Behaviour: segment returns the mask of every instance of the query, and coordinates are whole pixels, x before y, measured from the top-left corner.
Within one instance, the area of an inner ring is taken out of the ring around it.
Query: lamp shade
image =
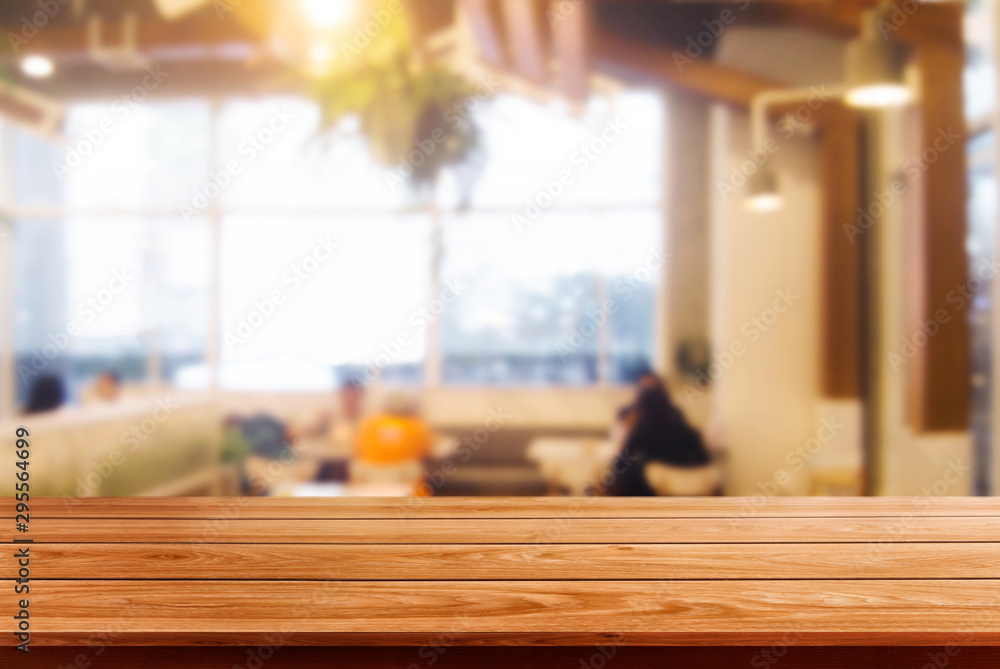
[[[903,46],[883,38],[878,29],[879,14],[873,10],[865,13],[862,24],[862,35],[848,45],[846,60],[846,81],[848,89],[844,100],[853,107],[876,108],[905,105],[912,100],[912,92],[903,79],[907,52]]]
[[[759,212],[775,211],[783,206],[783,199],[778,190],[777,178],[774,171],[766,165],[762,165],[757,171],[748,177],[748,196],[744,203],[745,208],[750,211]]]

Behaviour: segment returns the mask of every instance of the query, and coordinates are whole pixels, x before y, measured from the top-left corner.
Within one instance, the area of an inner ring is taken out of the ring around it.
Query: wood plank
[[[427,648],[396,647],[390,648],[355,647],[335,649],[281,646],[271,655],[267,647],[262,654],[271,656],[263,663],[269,669],[306,669],[335,666],[339,669],[393,669],[432,666],[436,669],[508,669],[515,667],[526,669],[548,669],[558,667],[584,667],[610,666],[616,669],[647,669],[651,667],[697,667],[701,669],[727,669],[750,666],[773,666],[764,655],[777,640],[766,641],[766,648],[756,647],[707,648],[703,647],[658,648],[627,645],[624,638],[610,638],[599,649],[593,646],[539,647],[455,647],[452,634],[426,636],[417,645]],[[30,655],[11,653],[9,669],[25,669],[39,667],[74,667],[79,656],[93,661],[92,667],[102,669],[154,669],[246,667],[250,657],[262,657],[258,648],[212,646],[139,648],[121,647],[96,648],[82,645],[74,647],[33,647]],[[924,667],[932,657],[939,657],[944,649],[920,647],[806,647],[782,644],[779,669],[884,669],[888,667]],[[1000,665],[1000,648],[978,647],[954,647],[944,654],[948,669],[975,669]],[[766,657],[778,659],[773,651]]]
[[[242,497],[138,498],[38,498],[31,500],[31,512],[35,518],[181,518],[301,519],[512,518],[540,518],[566,516],[600,518],[720,518],[752,516],[757,517],[880,517],[913,514],[947,516],[1000,516],[1000,497],[949,497],[927,498],[895,497],[817,498],[769,497],[758,496],[741,498],[564,498],[554,497],[532,498],[448,497],[430,498],[261,498]],[[0,517],[13,518],[12,505],[2,505]]]
[[[595,65],[617,75],[628,73],[647,81],[666,86],[676,86],[714,102],[720,102],[744,109],[749,108],[753,99],[763,91],[785,88],[784,84],[716,64],[706,59],[695,59],[678,64],[674,59],[675,52],[668,48],[644,44],[595,29],[592,38],[592,60]]]
[[[1000,519],[988,517],[824,518],[735,518],[713,522],[695,518],[661,519],[634,519],[624,523],[619,520],[569,517],[544,519],[275,520],[73,519],[32,518],[30,535],[35,543],[68,543],[87,542],[110,543],[148,542],[163,543],[248,543],[261,544],[318,543],[397,544],[532,543],[553,544],[576,543],[735,543],[924,542],[943,541],[966,542],[1000,542]],[[0,541],[9,542],[16,538],[14,529],[6,524],[0,532]]]
[[[425,646],[443,638],[455,646],[523,647],[562,646],[577,646],[609,643],[617,639],[629,644],[640,646],[720,646],[718,634],[701,632],[638,632],[622,633],[568,632],[522,632],[496,633],[449,631],[429,633],[384,631],[370,632],[289,632],[281,632],[284,646],[368,647],[407,646]],[[797,645],[834,647],[853,646],[952,646],[959,644],[964,647],[997,645],[1000,639],[996,634],[971,632],[874,632],[788,632],[788,638],[782,632],[776,637],[774,632],[731,632],[725,636],[725,646],[771,646],[797,634]],[[171,645],[192,646],[256,646],[273,642],[275,632],[125,632],[114,632],[113,643],[128,646],[148,646],[155,650]],[[79,646],[94,642],[95,634],[72,631],[47,632],[39,638],[32,632],[32,646]]]
[[[666,643],[698,635],[719,645],[745,634],[769,634],[777,640],[786,632],[849,636],[855,640],[873,633],[886,642],[922,633],[952,634],[956,643],[964,643],[961,637],[974,637],[972,643],[1000,643],[1000,580],[885,581],[819,580],[804,584],[796,581],[530,582],[395,582],[39,581],[31,587],[32,637],[40,643],[49,633],[72,632],[168,635],[175,643],[186,634],[256,634],[273,631],[327,634],[376,632],[382,644],[394,633],[547,634],[591,635],[594,640],[606,639],[608,634],[655,633]],[[16,610],[12,581],[2,582],[4,611]],[[5,615],[0,630],[12,633],[17,622]]]
[[[31,547],[31,576],[32,580],[85,578],[93,580],[160,579],[223,580],[398,580],[403,573],[411,580],[627,580],[650,579],[690,580],[739,579],[933,579],[1000,578],[1000,543],[933,543],[929,544],[748,544],[742,545],[710,544],[506,545],[300,545],[291,548],[287,545],[67,544],[37,544]],[[14,551],[7,551],[0,560],[0,574],[16,574]]]

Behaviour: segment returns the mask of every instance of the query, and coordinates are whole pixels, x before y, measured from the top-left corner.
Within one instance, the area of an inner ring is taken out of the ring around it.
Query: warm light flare
[[[301,0],[304,12],[309,21],[319,28],[324,29],[334,28],[344,22],[350,14],[352,0]]]

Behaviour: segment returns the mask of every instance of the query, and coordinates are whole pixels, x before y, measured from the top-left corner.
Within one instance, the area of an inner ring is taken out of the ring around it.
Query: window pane
[[[585,384],[599,380],[601,341],[606,341],[610,353],[608,380],[622,380],[635,367],[653,362],[654,301],[662,263],[660,217],[657,211],[589,214],[552,213],[536,225],[519,232],[507,216],[474,214],[451,217],[444,222],[444,258],[442,278],[465,288],[463,294],[442,315],[443,379],[453,383],[538,384],[550,383]]]
[[[11,125],[9,129],[11,156],[13,171],[12,176],[14,204],[21,206],[57,205],[64,203],[64,189],[53,167],[63,159],[64,150],[57,143],[44,139]]]
[[[367,374],[367,380],[422,380],[427,325],[419,310],[429,303],[431,228],[426,216],[308,218],[273,218],[257,216],[230,216],[224,221],[222,245],[222,324],[223,330],[221,384],[226,388],[286,390],[330,389],[338,376]]]
[[[175,219],[105,218],[74,217],[64,221],[29,220],[17,225],[16,323],[19,399],[23,402],[34,379],[44,372],[62,377],[71,398],[76,398],[101,370],[117,371],[127,384],[150,380],[150,359],[157,351],[162,363],[162,378],[171,381],[181,366],[203,363],[208,317],[208,282],[207,227],[201,222],[186,224]]]
[[[211,269],[215,260],[211,257],[211,237],[208,223],[203,218],[185,222],[181,219],[153,219],[149,226],[148,250],[143,256],[156,278],[150,296],[156,336],[156,347],[163,380],[184,387],[203,386],[204,382],[184,381],[192,371],[203,367],[206,355],[210,309]]]
[[[510,96],[501,96],[482,107],[475,116],[484,155],[481,174],[473,187],[471,208],[524,208],[544,193],[544,185],[566,174],[566,187],[554,200],[550,208],[587,205],[614,206],[657,205],[661,189],[663,105],[657,93],[630,92],[619,94],[611,105],[604,99],[595,99],[585,117],[576,118],[563,108]],[[445,192],[441,197],[442,205],[453,205],[458,199],[457,194]]]
[[[348,132],[346,122],[339,133],[320,133],[320,110],[315,103],[295,98],[269,98],[261,100],[235,100],[222,107],[218,123],[220,142],[219,165],[226,173],[218,178],[223,181],[232,176],[217,198],[226,205],[239,208],[272,207],[287,210],[309,211],[321,206],[343,209],[349,208],[393,210],[403,205],[407,193],[405,188],[391,189],[386,179],[388,171],[371,160],[365,140],[356,132]]]
[[[121,102],[110,104],[77,104],[70,107],[67,122],[68,145],[60,151],[59,161],[66,166],[58,177],[65,185],[65,202],[72,208],[110,207],[132,209],[163,207],[180,210],[181,205],[192,199],[193,190],[203,186],[207,177],[207,159],[210,106],[204,102],[183,101],[167,103],[147,103],[131,106]],[[52,174],[53,168],[46,164],[46,173]],[[30,179],[35,180],[38,175],[33,173]]]

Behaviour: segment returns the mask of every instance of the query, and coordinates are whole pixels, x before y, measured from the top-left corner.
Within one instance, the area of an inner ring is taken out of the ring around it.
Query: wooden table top
[[[792,640],[798,645],[1000,645],[1000,500],[993,498],[758,498],[708,499],[486,498],[208,498],[36,499],[31,501],[30,600],[32,645],[84,645],[99,634],[114,645],[255,644],[279,634],[283,645],[423,645],[431,634],[448,633],[459,644],[586,645],[623,637],[637,645],[757,645]],[[2,533],[3,630],[14,632],[16,557],[12,503]]]

